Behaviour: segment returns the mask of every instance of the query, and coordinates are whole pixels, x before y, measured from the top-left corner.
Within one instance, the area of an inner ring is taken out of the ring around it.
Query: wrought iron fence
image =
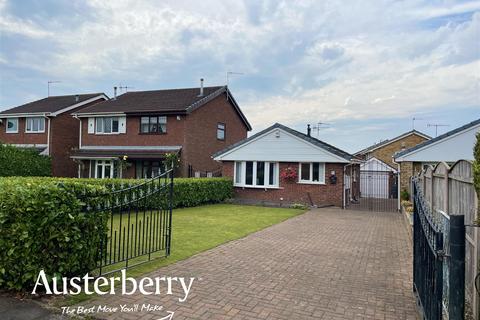
[[[422,191],[415,179],[413,183],[414,215],[413,240],[413,281],[415,294],[422,313],[425,319],[463,319],[464,313],[465,281],[465,234],[464,216],[458,215],[449,216],[443,213],[440,218],[432,213],[429,205],[425,202]]]
[[[116,189],[114,184],[108,193],[95,197],[102,197],[95,208],[85,206],[84,211],[88,214],[108,214],[108,231],[103,238],[98,249],[97,269],[99,274],[106,274],[132,267],[151,260],[153,258],[169,256],[171,247],[173,180],[174,173],[172,168],[158,176],[138,184],[130,185],[122,185]]]

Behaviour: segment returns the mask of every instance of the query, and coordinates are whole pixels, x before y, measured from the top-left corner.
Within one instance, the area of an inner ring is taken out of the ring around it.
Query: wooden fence
[[[480,299],[475,287],[475,278],[480,270],[480,229],[477,224],[478,204],[478,199],[473,182],[473,167],[471,161],[461,160],[450,166],[443,162],[438,164],[434,167],[430,166],[420,173],[418,180],[422,189],[425,199],[433,214],[436,221],[440,224],[442,216],[459,215],[464,215],[466,228],[465,243],[465,280],[466,284],[465,289],[465,295],[467,302],[473,313],[475,319],[480,320]]]

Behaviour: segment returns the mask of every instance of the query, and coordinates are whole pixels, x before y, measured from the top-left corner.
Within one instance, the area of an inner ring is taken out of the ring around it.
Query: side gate
[[[419,306],[424,319],[430,320],[445,319],[464,319],[465,303],[465,228],[463,215],[449,215],[434,216],[425,201],[421,187],[416,179],[413,183],[414,216],[413,231],[413,289]]]
[[[95,208],[87,207],[83,209],[90,214],[107,214],[107,232],[101,240],[97,251],[98,257],[98,263],[95,270],[98,275],[107,274],[136,266],[156,258],[169,256],[171,248],[172,226],[172,204],[174,179],[173,168],[156,177],[146,180],[139,184],[122,186],[118,189],[112,188],[108,193],[100,195]]]

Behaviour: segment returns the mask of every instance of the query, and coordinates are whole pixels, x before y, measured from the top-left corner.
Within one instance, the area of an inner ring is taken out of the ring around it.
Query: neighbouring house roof
[[[363,171],[378,171],[391,172],[396,173],[397,171],[388,164],[381,160],[376,158],[377,157],[373,157],[365,161],[360,164],[360,170]]]
[[[411,130],[411,131],[406,132],[396,137],[379,142],[361,150],[353,154],[356,156],[368,153],[380,148],[389,144],[397,141],[414,134],[422,137],[428,140],[432,138],[431,137],[419,131],[415,130]]]
[[[221,157],[242,147],[276,130],[282,130],[307,143],[323,150],[330,154],[334,155],[338,159],[342,160],[342,162],[350,162],[354,156],[340,149],[318,139],[312,137],[283,125],[276,122],[275,124],[255,134],[250,137],[236,143],[214,154],[213,157],[216,160],[222,160]],[[249,160],[248,158],[243,160]]]
[[[480,118],[464,125],[425,142],[419,144],[409,149],[399,152],[394,155],[395,161],[401,162],[404,161],[412,161],[435,162],[439,161],[454,162],[462,159],[467,160],[473,160],[473,149],[475,141],[475,136],[477,132],[480,132]]]
[[[93,146],[89,147],[83,147],[79,149],[73,150],[71,158],[76,159],[105,158],[120,158],[126,156],[132,159],[150,159],[163,158],[168,153],[176,153],[181,150],[181,146],[154,146],[150,147],[144,146],[107,146],[103,147],[99,146]]]
[[[88,94],[69,95],[59,96],[52,96],[28,103],[12,108],[0,112],[0,117],[9,115],[30,114],[57,114],[73,109],[68,107],[79,105],[77,107],[95,100],[95,98],[101,99],[99,98],[109,99],[104,93],[90,93]]]
[[[77,116],[86,116],[94,114],[111,113],[122,113],[134,115],[144,113],[182,114],[189,113],[205,104],[215,98],[225,93],[238,114],[249,130],[251,130],[251,126],[226,86],[215,86],[211,87],[204,87],[204,94],[199,97],[200,88],[171,89],[147,91],[131,91],[118,96],[116,99],[112,99],[83,109],[75,113]]]

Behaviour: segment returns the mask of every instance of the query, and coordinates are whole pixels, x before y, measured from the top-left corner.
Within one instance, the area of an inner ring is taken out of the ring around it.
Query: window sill
[[[16,131],[12,131],[10,132],[6,131],[6,134],[17,134],[20,132]]]
[[[283,189],[282,187],[276,186],[261,186],[243,185],[235,185],[233,186],[238,188],[257,189]]]
[[[41,134],[46,132],[44,131],[27,131],[24,133],[29,134]]]
[[[119,132],[111,133],[100,133],[96,132],[95,135],[117,135],[121,134]]]
[[[139,132],[139,135],[165,135],[168,133],[166,132],[161,133],[155,132],[151,133],[147,132]]]
[[[296,183],[300,184],[315,185],[326,185],[326,183],[325,182],[321,182],[307,181],[300,181]]]

